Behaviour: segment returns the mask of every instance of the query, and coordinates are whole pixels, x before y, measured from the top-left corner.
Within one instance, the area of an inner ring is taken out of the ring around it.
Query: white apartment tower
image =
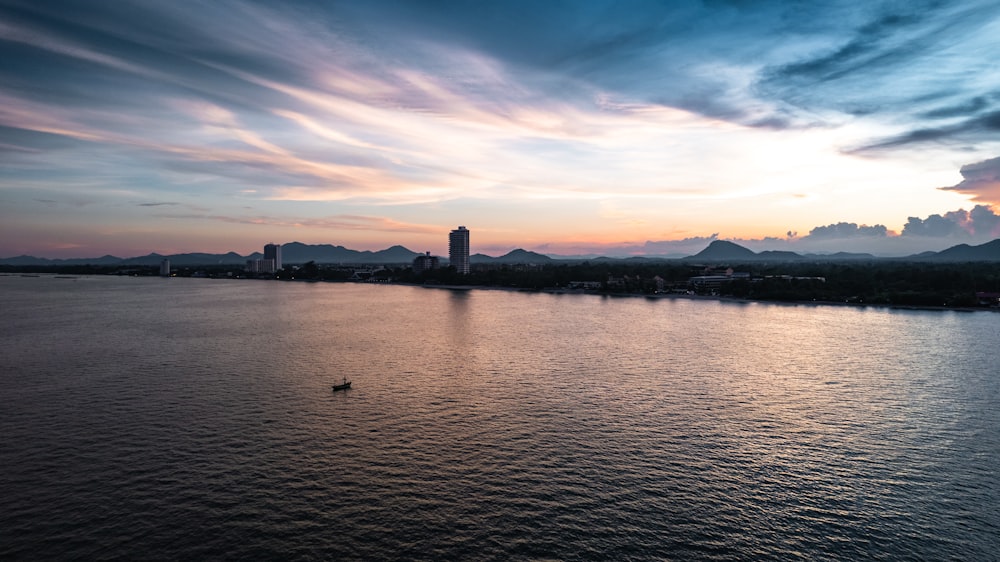
[[[455,267],[457,272],[463,274],[468,274],[470,270],[470,232],[465,226],[460,226],[456,229],[451,231],[449,237],[449,256],[450,264]]]

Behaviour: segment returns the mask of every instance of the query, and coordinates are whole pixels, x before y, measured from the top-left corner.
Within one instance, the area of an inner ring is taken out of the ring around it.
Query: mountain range
[[[926,252],[898,258],[879,258],[868,253],[803,254],[787,251],[768,251],[756,252],[729,241],[714,240],[703,251],[677,260],[708,262],[757,262],[879,260],[945,262],[1000,261],[1000,238],[977,246],[962,244],[937,252]],[[245,256],[230,252],[223,254],[193,253],[166,255],[152,253],[145,256],[123,258],[107,255],[97,258],[51,259],[23,256],[0,258],[0,265],[23,266],[59,266],[82,265],[109,266],[158,266],[163,259],[168,259],[173,266],[243,265],[249,260],[262,258],[261,253],[257,252]],[[399,245],[378,251],[359,251],[328,244],[311,245],[298,242],[282,244],[282,261],[286,264],[302,264],[311,261],[324,264],[394,264],[411,263],[419,254]],[[556,262],[585,261],[581,259],[560,259],[521,249],[517,249],[497,258],[479,253],[470,256],[471,263],[524,264],[530,263],[539,264]],[[665,258],[637,257],[627,258],[595,258],[586,261],[661,261]]]
[[[949,262],[1000,261],[1000,238],[977,246],[965,244],[957,245],[938,252],[927,252],[896,258],[879,258],[869,253],[854,253],[840,252],[832,254],[800,254],[788,251],[768,251],[756,252],[732,242],[719,240],[713,241],[705,249],[698,253],[683,259],[693,261],[720,262],[776,262],[799,261],[839,261],[878,260]]]

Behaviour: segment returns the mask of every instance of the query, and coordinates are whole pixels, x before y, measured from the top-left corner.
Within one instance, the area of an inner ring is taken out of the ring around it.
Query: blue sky
[[[730,239],[759,250],[863,251],[894,255],[1000,238],[1000,71],[1000,4],[993,2],[491,2],[451,1],[280,2],[30,2],[0,1],[0,256],[80,257],[197,251],[250,253],[270,241],[338,244],[357,249],[380,249],[398,243],[416,251],[446,252],[447,232],[459,224],[471,229],[473,251],[497,255],[518,247],[557,255],[695,253],[713,239]]]

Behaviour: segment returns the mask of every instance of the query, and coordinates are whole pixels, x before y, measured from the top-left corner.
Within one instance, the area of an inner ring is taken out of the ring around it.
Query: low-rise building
[[[436,256],[432,256],[430,252],[426,252],[426,254],[417,256],[413,261],[412,267],[414,272],[418,274],[427,271],[440,268],[440,259]]]
[[[247,273],[262,274],[273,274],[277,272],[276,263],[274,259],[254,259],[252,260],[247,260],[245,269]]]

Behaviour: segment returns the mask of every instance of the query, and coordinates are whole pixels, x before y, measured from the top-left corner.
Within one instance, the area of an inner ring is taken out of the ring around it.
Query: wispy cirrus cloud
[[[281,217],[264,215],[246,216],[224,215],[215,215],[207,213],[158,213],[153,216],[166,219],[193,220],[268,227],[297,228],[309,229],[387,232],[406,234],[438,234],[442,229],[438,226],[404,222],[387,217],[348,215],[342,215],[308,218]]]
[[[988,138],[992,139],[1000,130],[1000,110],[969,117],[959,122],[933,127],[923,127],[905,132],[888,138],[878,139],[871,143],[857,148],[850,149],[849,152],[862,154],[924,144],[938,143],[963,144],[974,143],[977,139]]]

